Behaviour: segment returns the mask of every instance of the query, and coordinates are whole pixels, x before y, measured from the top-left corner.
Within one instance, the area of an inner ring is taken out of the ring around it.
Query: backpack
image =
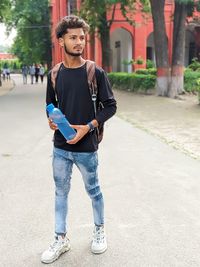
[[[96,67],[95,62],[88,60],[86,60],[86,68],[88,83],[90,93],[94,108],[94,112],[95,118],[97,113],[97,112],[103,109],[104,107],[102,102],[98,101],[97,102],[97,97],[98,91],[97,82],[95,73],[95,69]],[[51,80],[54,91],[55,90],[56,84],[56,80],[60,69],[62,64],[62,61],[54,66],[51,72]],[[95,128],[97,136],[98,143],[100,143],[102,141],[103,137],[104,127],[104,123],[99,123],[98,127],[96,128]]]

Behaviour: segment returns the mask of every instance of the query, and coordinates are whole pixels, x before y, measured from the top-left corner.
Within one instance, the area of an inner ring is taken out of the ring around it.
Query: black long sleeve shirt
[[[95,118],[94,108],[90,93],[88,84],[86,68],[86,64],[80,67],[76,68],[66,68],[62,63],[62,65],[57,76],[55,91],[52,85],[51,78],[51,73],[48,74],[48,78],[46,98],[46,105],[52,103],[61,110],[71,124],[78,125],[83,125],[95,119],[100,123],[104,122],[114,115],[116,111],[116,102],[113,95],[106,73],[100,67],[96,67],[95,72],[98,87],[97,100],[103,103],[104,108],[100,111],[98,111]],[[73,145],[67,144],[65,139],[62,135],[59,130],[56,130],[54,136],[54,146],[68,151],[79,152],[95,152],[98,148],[98,143],[97,138],[96,131],[93,131],[86,134],[80,141]]]

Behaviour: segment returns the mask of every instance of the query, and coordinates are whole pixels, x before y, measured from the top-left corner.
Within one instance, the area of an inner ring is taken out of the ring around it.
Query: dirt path
[[[118,103],[118,116],[128,121],[138,127],[143,129],[156,136],[157,136],[172,146],[195,158],[200,160],[200,107],[198,104],[197,96],[191,95],[184,95],[182,100],[176,100],[162,97],[158,97],[154,95],[140,95],[129,92],[115,90],[114,93]]]

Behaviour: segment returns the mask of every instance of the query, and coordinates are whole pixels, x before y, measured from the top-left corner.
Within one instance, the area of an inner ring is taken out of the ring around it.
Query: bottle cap
[[[55,107],[52,103],[46,106],[46,110],[50,113]]]

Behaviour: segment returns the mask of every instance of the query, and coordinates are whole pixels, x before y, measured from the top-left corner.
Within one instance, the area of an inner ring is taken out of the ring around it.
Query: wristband
[[[94,125],[90,122],[87,124],[89,127],[89,132],[93,131],[95,129]]]

